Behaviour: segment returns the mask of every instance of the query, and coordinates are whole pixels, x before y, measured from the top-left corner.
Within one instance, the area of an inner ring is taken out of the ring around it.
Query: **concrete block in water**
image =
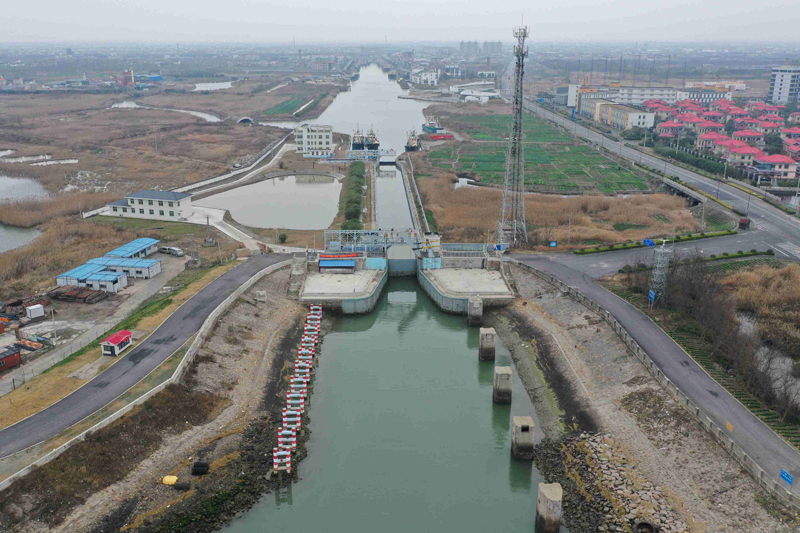
[[[476,295],[474,295],[469,297],[468,302],[468,326],[479,326],[482,324],[483,304],[481,297]]]
[[[544,483],[539,483],[536,509],[535,530],[539,533],[558,533],[560,526],[562,515],[562,497],[563,493],[561,485],[557,483],[548,484]]]
[[[495,346],[496,332],[494,328],[480,328],[479,347],[479,360],[486,360],[490,361],[495,359]]]
[[[532,418],[528,416],[514,416],[512,426],[512,455],[514,459],[531,460],[533,456],[534,442],[534,422]]]
[[[493,402],[497,404],[504,404],[511,403],[512,393],[512,377],[513,375],[511,367],[505,366],[498,366],[494,368],[493,391]]]

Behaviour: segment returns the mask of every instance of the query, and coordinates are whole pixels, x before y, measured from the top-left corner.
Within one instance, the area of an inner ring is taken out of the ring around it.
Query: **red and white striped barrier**
[[[306,397],[306,393],[304,392],[297,393],[291,392],[287,392],[286,399],[289,400],[296,400],[300,399],[304,400]]]
[[[287,400],[286,405],[291,408],[299,411],[304,413],[305,407],[305,399],[290,399],[292,400]]]
[[[291,451],[279,448],[273,448],[273,470],[277,472],[278,471],[284,471],[291,472]]]
[[[286,449],[290,449],[292,451],[296,451],[297,446],[297,442],[296,431],[292,428],[287,428],[282,426],[278,432],[278,439],[279,447]]]
[[[313,361],[313,357],[310,355],[299,355],[298,358],[299,361],[309,362]]]
[[[298,415],[294,417],[284,417],[282,421],[283,426],[290,427],[299,430],[302,424],[302,419]]]

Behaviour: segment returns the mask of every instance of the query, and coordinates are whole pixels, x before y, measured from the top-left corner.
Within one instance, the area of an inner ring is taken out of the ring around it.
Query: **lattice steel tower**
[[[667,248],[664,241],[661,246],[654,249],[653,266],[650,283],[650,289],[652,292],[650,299],[651,306],[663,297],[666,286],[670,259],[673,251],[671,247]]]
[[[523,136],[523,93],[524,59],[529,54],[524,42],[529,33],[528,27],[517,27],[513,32],[518,41],[514,49],[516,61],[514,75],[514,86],[511,135],[509,141],[501,209],[496,230],[498,242],[508,242],[513,246],[528,242],[528,238],[525,219]]]

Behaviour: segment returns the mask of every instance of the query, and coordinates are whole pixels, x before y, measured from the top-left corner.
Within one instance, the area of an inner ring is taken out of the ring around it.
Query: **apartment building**
[[[747,169],[748,177],[757,181],[760,186],[762,181],[768,181],[772,186],[779,186],[781,181],[786,182],[793,182],[796,178],[797,162],[789,156],[780,154],[770,155],[762,154],[754,156],[752,164]]]
[[[625,130],[635,127],[648,128],[653,127],[655,118],[654,113],[646,112],[626,105],[616,104],[604,106],[601,112],[605,119],[604,122],[614,127]]]
[[[304,124],[296,127],[295,132],[295,137],[296,151],[303,154],[304,157],[320,157],[329,158],[333,156],[333,138],[332,125]]]
[[[673,104],[678,100],[676,89],[671,87],[621,87],[615,88],[618,94],[616,99],[617,103],[628,105],[641,105],[646,101],[655,99],[662,100],[668,104]]]
[[[411,74],[411,82],[416,85],[420,85],[437,86],[439,83],[439,78],[440,74],[438,69],[433,69],[431,70],[421,70]]]
[[[676,91],[676,98],[678,101],[685,100],[690,100],[703,105],[707,105],[721,99],[732,101],[732,92],[720,92],[715,90],[701,89],[684,89]]]
[[[800,65],[786,65],[773,68],[770,84],[769,95],[770,101],[775,104],[785,104],[789,102],[798,102],[800,94]]]

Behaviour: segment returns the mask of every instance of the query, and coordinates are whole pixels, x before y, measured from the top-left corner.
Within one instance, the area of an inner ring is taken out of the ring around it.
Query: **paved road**
[[[580,291],[608,311],[621,323],[664,373],[672,381],[721,428],[725,428],[727,423],[731,423],[734,429],[730,437],[774,479],[779,479],[780,470],[784,469],[794,476],[800,475],[800,454],[752,414],[702,370],[672,339],[636,308],[596,284],[590,275],[541,255],[533,256],[517,255],[515,259],[548,273]]]
[[[270,254],[262,256],[255,256],[219,277],[189,300],[166,320],[152,335],[127,354],[119,361],[76,391],[55,404],[18,423],[0,431],[0,458],[29,447],[60,433],[98,410],[126,391],[148,374],[171,355],[196,333],[210,313],[236,289],[257,272],[273,264],[289,259],[288,255]]]

